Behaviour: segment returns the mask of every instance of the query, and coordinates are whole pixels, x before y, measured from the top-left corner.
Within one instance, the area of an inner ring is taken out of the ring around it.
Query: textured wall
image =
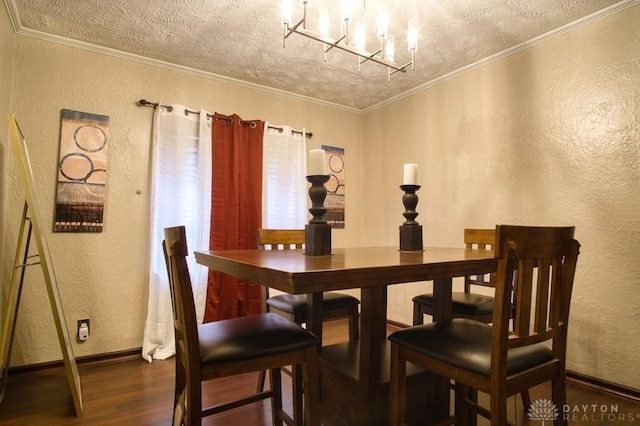
[[[399,187],[402,177],[402,162],[419,163],[420,200],[418,221],[423,225],[426,245],[461,246],[464,227],[494,227],[496,223],[544,225],[576,225],[576,236],[582,244],[573,298],[568,354],[568,369],[640,389],[640,371],[637,354],[640,350],[636,327],[640,321],[640,216],[640,28],[640,5],[616,14],[374,112],[365,117],[366,164],[365,187],[366,205],[369,228],[380,230],[366,238],[364,242],[397,244],[397,226],[403,221]],[[411,323],[411,298],[426,286],[394,286],[390,292],[389,319]],[[395,210],[388,207],[389,199],[397,199]]]
[[[360,115],[285,96],[268,93],[189,74],[163,69],[18,35],[13,56],[16,74],[12,87],[13,102],[11,106],[27,139],[32,158],[37,194],[45,229],[50,230],[54,208],[59,139],[60,112],[63,108],[108,115],[110,119],[110,133],[105,228],[100,234],[47,233],[69,330],[75,337],[76,319],[91,318],[91,337],[83,343],[74,342],[74,353],[79,356],[141,347],[147,304],[147,182],[152,109],[139,107],[134,104],[140,98],[166,103],[180,103],[193,108],[203,108],[225,114],[237,113],[245,119],[263,119],[300,128],[306,126],[315,136],[307,142],[310,149],[325,144],[345,147],[348,164],[347,175],[348,195],[346,216],[353,218],[361,201],[361,146]],[[59,359],[61,355],[40,269],[32,268],[27,275],[11,365],[31,364]],[[2,247],[12,255],[3,257],[5,273],[3,282],[8,282],[9,265],[13,258],[23,200],[21,184],[16,173],[15,157],[9,148],[6,188],[8,192],[7,209],[3,218],[7,231]],[[356,226],[347,226],[346,230],[334,232],[335,245],[358,239],[360,231]]]
[[[361,117],[311,103],[20,36],[15,37],[15,51],[5,40],[13,41],[3,12],[1,17],[0,110],[5,111],[9,99],[31,146],[38,196],[45,223],[51,223],[54,199],[60,109],[67,108],[110,115],[111,137],[106,227],[102,234],[48,234],[69,329],[74,332],[76,318],[92,318],[92,337],[83,344],[73,343],[76,356],[140,347],[146,310],[146,198],[151,110],[133,105],[138,98],[190,105],[228,114],[236,112],[246,118],[262,118],[315,132],[310,147],[326,144],[344,146],[347,151],[347,229],[334,232],[335,245],[395,245],[402,212],[399,188],[403,162],[418,162],[421,185],[418,220],[424,225],[426,245],[459,246],[463,227],[492,227],[497,223],[574,224],[583,247],[576,280],[569,348],[570,369],[640,389],[637,353],[640,347],[635,334],[640,314],[638,247],[640,243],[639,131],[640,99],[640,9],[639,5],[394,104]],[[29,272],[12,365],[32,364],[61,358],[39,271]],[[15,173],[14,158],[3,137],[0,146],[7,157],[0,175],[7,200],[1,216],[7,232],[2,240],[4,280],[12,258],[23,199]],[[416,285],[391,288],[389,318],[410,323],[410,298],[420,289]],[[0,131],[6,135],[6,118],[1,118]],[[11,72],[14,76],[10,94],[6,91]]]
[[[4,240],[4,217],[6,197],[6,172],[7,168],[8,124],[7,117],[10,111],[12,67],[12,57],[14,34],[5,9],[0,7],[0,242]],[[5,290],[0,293],[0,313],[4,313],[4,308]],[[4,245],[0,243],[0,259],[5,259]],[[3,271],[5,266],[3,261],[0,265],[0,277],[3,277]]]

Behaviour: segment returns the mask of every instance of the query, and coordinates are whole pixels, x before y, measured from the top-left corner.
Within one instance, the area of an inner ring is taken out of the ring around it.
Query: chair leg
[[[186,376],[186,396],[185,400],[186,410],[184,418],[184,424],[187,426],[201,425],[202,415],[202,406],[201,383],[199,379],[195,382],[193,378]]]
[[[306,361],[302,370],[305,386],[304,396],[305,410],[305,420],[307,426],[320,426],[321,422],[320,391],[320,373],[317,352],[317,348],[309,348],[306,352],[305,359]],[[300,425],[303,419],[300,419]]]
[[[273,425],[278,426],[283,426],[282,415],[282,395],[281,376],[281,372],[279,368],[270,369],[270,378],[272,393],[271,401],[272,403],[272,421]]]
[[[348,319],[349,321],[349,339],[352,340],[358,340],[359,338],[359,321],[358,308],[356,307],[352,312]]]
[[[259,373],[256,390],[256,393],[259,393],[263,391],[264,389],[265,382],[266,376],[266,372],[267,371],[263,370],[259,372]]]
[[[531,401],[529,391],[525,390],[521,392],[521,397],[525,414],[529,409],[531,405]]]
[[[184,424],[185,404],[186,390],[184,390],[177,399],[174,406],[172,426],[181,426]]]
[[[399,426],[405,422],[406,412],[406,362],[400,358],[399,350],[396,344],[392,343],[391,348],[390,394],[390,426]]]
[[[491,426],[507,426],[507,397],[505,392],[497,390],[493,387],[490,400]]]
[[[414,302],[413,311],[413,325],[420,325],[424,324],[424,317],[420,304]]]
[[[566,385],[565,374],[562,374],[552,380],[552,400],[556,407],[562,407],[566,405]],[[554,424],[567,425],[567,421],[564,417],[562,411],[554,423]]]
[[[455,382],[454,386],[455,392],[455,402],[454,407],[455,410],[456,424],[471,426],[477,425],[477,414],[468,401],[473,403],[477,403],[477,391],[476,389],[458,382]]]
[[[304,392],[303,387],[303,369],[301,365],[292,366],[292,372],[293,390],[292,394],[293,404],[293,418],[296,423],[302,425],[304,417],[304,407],[303,396]]]
[[[174,417],[177,416],[176,411],[179,407],[182,412],[184,411],[185,394],[186,380],[184,367],[181,362],[179,354],[176,354],[175,365],[174,397]]]

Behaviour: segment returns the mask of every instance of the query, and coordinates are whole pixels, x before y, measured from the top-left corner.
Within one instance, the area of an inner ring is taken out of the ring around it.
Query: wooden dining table
[[[412,282],[433,281],[434,305],[434,321],[451,318],[451,295],[453,277],[494,272],[498,264],[491,251],[459,248],[426,247],[423,251],[401,252],[397,247],[356,247],[352,248],[334,248],[330,255],[315,256],[305,255],[303,250],[227,250],[195,251],[195,259],[200,264],[232,276],[292,294],[307,294],[308,316],[307,327],[322,340],[322,293],[327,291],[361,289],[360,339],[320,348],[321,370],[321,400],[322,422],[326,425],[360,425],[367,426],[388,424],[389,345],[386,338],[388,286]],[[409,415],[431,420],[447,417],[449,406],[449,385],[447,381],[416,369],[414,384],[409,386],[408,394],[415,396],[415,408],[406,408]]]

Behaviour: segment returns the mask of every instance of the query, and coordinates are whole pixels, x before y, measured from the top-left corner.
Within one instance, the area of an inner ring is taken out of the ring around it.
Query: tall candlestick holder
[[[305,179],[312,184],[308,192],[313,206],[309,210],[312,216],[311,220],[305,227],[305,255],[327,255],[331,253],[331,228],[324,217],[327,210],[324,206],[324,201],[328,192],[324,185],[329,179],[329,175],[308,175]]]
[[[399,228],[400,240],[400,251],[423,251],[423,234],[422,227],[415,219],[419,213],[415,210],[418,203],[418,198],[416,191],[420,189],[421,185],[416,185],[404,184],[399,187],[406,193],[402,196],[402,200],[405,210],[403,214],[406,220]]]

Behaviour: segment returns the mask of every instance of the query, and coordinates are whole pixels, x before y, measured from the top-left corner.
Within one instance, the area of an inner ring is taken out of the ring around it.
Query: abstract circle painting
[[[102,232],[103,224],[105,201],[105,192],[107,181],[107,155],[109,128],[109,116],[100,115],[63,109],[61,115],[60,148],[58,167],[58,172],[54,232]]]

